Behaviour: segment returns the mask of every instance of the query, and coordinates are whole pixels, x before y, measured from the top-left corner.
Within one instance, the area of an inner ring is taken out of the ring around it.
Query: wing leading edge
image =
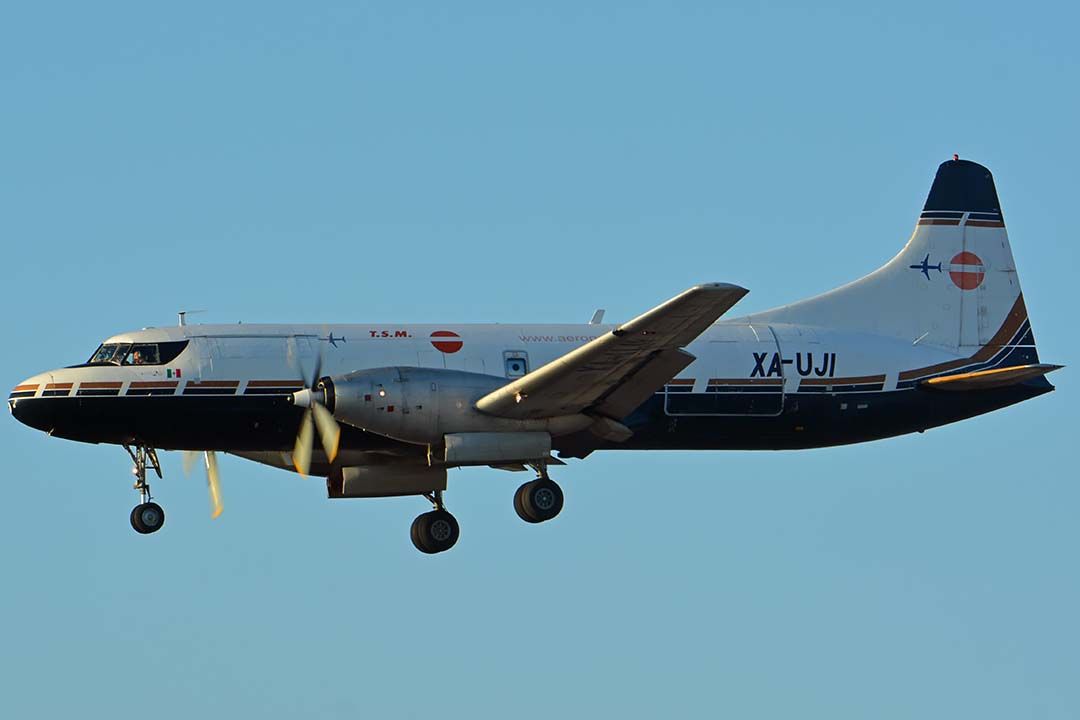
[[[487,414],[516,419],[533,419],[573,414],[588,411],[616,419],[624,417],[671,378],[694,360],[694,356],[680,349],[695,339],[744,296],[749,290],[732,284],[714,283],[695,286],[598,338],[559,357],[533,372],[490,393],[476,402],[477,409]]]

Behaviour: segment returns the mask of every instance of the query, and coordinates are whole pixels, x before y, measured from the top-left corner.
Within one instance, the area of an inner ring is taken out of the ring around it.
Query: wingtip
[[[691,290],[695,291],[718,292],[722,292],[726,293],[734,291],[740,293],[740,295],[745,295],[749,293],[748,289],[738,285],[730,283],[712,282],[714,283],[704,283],[693,286]]]

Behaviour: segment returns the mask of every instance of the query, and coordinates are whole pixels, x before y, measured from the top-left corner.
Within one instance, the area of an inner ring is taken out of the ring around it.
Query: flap
[[[695,286],[659,306],[481,398],[476,404],[478,410],[493,415],[518,419],[544,418],[578,413],[591,408],[611,417],[622,417],[637,405],[629,406],[638,396],[643,400],[694,359],[689,353],[667,354],[689,344],[749,291],[735,285],[715,283]],[[644,373],[639,383],[630,382],[639,373]]]
[[[598,413],[605,416],[618,419],[626,417],[666,383],[694,361],[695,356],[683,350],[671,349],[654,353],[635,373],[629,374],[604,397],[598,402],[594,409]]]

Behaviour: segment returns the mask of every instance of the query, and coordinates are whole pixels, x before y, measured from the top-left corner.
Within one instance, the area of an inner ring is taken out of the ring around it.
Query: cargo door
[[[706,373],[707,377],[673,379],[665,388],[665,409],[668,415],[721,416],[774,416],[783,413],[786,369],[777,335],[767,326],[733,325],[724,327],[706,346],[705,352],[688,370],[699,368],[698,374]]]

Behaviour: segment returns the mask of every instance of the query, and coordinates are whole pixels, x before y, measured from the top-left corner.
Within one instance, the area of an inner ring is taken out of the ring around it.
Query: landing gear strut
[[[124,444],[124,448],[132,459],[134,466],[132,471],[136,478],[133,488],[139,492],[141,502],[131,512],[130,520],[133,528],[140,534],[149,534],[157,531],[163,526],[165,519],[165,513],[161,506],[154,502],[150,493],[150,486],[145,479],[148,465],[161,479],[162,475],[161,468],[155,449],[139,445],[134,450],[129,446]]]
[[[434,505],[435,509],[419,516],[413,521],[411,528],[411,538],[415,547],[423,553],[432,554],[443,552],[452,548],[459,538],[459,525],[454,516],[445,509],[441,489],[425,496]]]
[[[514,496],[514,508],[520,518],[530,523],[541,523],[552,519],[559,514],[563,506],[563,494],[559,485],[550,479],[544,467],[538,468],[540,477],[519,487]]]

